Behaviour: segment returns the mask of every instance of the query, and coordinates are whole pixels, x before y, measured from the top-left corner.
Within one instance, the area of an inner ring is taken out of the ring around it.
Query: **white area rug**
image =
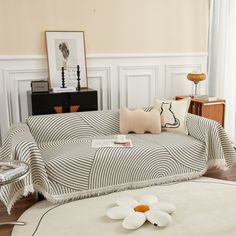
[[[236,236],[236,182],[217,180],[210,178],[203,177],[196,180],[188,181],[170,185],[149,187],[141,189],[132,190],[114,193],[98,197],[75,201],[61,205],[52,205],[45,200],[38,203],[31,207],[18,219],[26,222],[26,226],[15,226],[13,230],[12,236],[26,236],[30,235],[39,236],[117,236],[125,235],[138,236],[195,236]],[[111,207],[116,199],[121,196],[127,196],[137,197],[144,194],[152,194],[157,195],[160,201],[165,201],[174,203],[177,209],[173,216],[173,221],[171,225],[166,228],[157,228],[147,222],[140,228],[134,231],[126,230],[122,228],[120,220],[111,220],[107,218],[105,214],[107,209]]]

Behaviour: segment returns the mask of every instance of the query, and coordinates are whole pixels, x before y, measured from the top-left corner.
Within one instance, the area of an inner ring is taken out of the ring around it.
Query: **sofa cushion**
[[[165,100],[155,99],[154,102],[154,107],[159,110],[161,117],[161,122],[162,130],[164,130],[172,132],[176,132],[185,134],[189,134],[188,133],[186,122],[187,114],[189,107],[191,99],[192,98],[188,97],[180,100]]]
[[[142,134],[146,132],[155,133],[157,133],[156,134],[161,132],[161,120],[159,111],[157,109],[153,109],[149,112],[145,112],[144,110],[140,108],[132,111],[126,108],[124,108],[120,110],[120,133],[125,134],[132,132]]]

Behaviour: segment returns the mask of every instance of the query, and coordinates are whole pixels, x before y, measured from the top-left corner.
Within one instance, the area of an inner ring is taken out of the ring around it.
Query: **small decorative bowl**
[[[187,79],[194,82],[196,84],[201,81],[205,80],[206,76],[206,74],[202,73],[190,73],[187,75]]]

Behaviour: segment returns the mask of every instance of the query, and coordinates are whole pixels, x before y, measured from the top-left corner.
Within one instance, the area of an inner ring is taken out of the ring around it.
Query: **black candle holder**
[[[65,78],[64,67],[61,67],[61,72],[62,80],[62,84],[61,88],[66,88],[65,83]]]
[[[80,76],[80,67],[81,66],[77,65],[77,81],[78,81],[77,85],[77,89],[79,92],[81,88],[80,85],[80,79],[81,81]]]

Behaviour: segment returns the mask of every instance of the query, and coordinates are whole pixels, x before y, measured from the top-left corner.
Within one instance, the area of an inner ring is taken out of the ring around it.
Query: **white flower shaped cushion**
[[[157,197],[153,195],[143,195],[139,201],[127,196],[121,198],[116,201],[117,206],[111,208],[106,212],[107,216],[111,219],[123,219],[122,226],[127,229],[136,229],[143,225],[147,219],[154,226],[160,227],[164,227],[170,224],[172,220],[171,214],[177,209],[173,204],[165,202],[159,202]]]

